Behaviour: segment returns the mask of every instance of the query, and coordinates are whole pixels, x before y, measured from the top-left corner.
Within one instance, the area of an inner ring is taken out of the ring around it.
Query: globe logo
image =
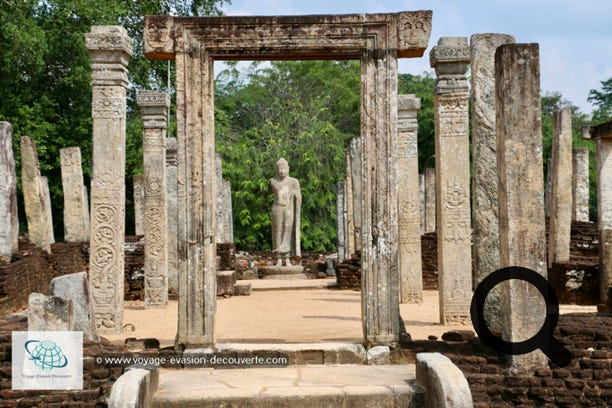
[[[54,341],[47,339],[42,341],[36,340],[30,340],[25,342],[24,346],[32,361],[33,361],[35,365],[43,370],[51,370],[55,368],[67,367],[68,361],[61,349]]]

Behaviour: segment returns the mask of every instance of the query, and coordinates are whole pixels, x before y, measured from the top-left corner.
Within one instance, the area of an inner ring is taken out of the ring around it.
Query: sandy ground
[[[334,289],[302,289],[295,290],[254,291],[251,296],[239,296],[227,298],[218,298],[215,334],[218,343],[234,342],[255,343],[259,342],[272,343],[297,343],[345,341],[362,342],[360,292]],[[144,309],[141,302],[126,302],[125,307],[124,322],[127,326],[124,334],[104,336],[111,340],[123,341],[126,337],[146,338],[153,337],[159,339],[162,346],[172,345],[176,334],[177,322],[177,301],[170,301],[167,307],[159,309]],[[472,326],[443,326],[439,324],[438,291],[424,291],[424,301],[420,304],[400,304],[400,312],[408,331],[414,339],[426,339],[431,335],[440,337],[444,332],[455,329],[468,329],[473,330]],[[561,312],[577,311],[584,312],[595,312],[595,307],[571,307],[561,306]],[[134,331],[129,330],[133,324]]]

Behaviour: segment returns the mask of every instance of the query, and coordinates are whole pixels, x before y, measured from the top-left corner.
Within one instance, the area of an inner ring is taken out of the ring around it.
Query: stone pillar
[[[222,158],[220,154],[216,154],[215,159],[215,166],[217,187],[216,218],[216,226],[217,230],[216,235],[216,243],[226,243],[233,242],[233,229],[232,212],[231,189],[230,183],[222,178]]]
[[[573,149],[573,158],[572,162],[573,166],[572,211],[572,220],[583,222],[589,222],[589,151],[585,148],[579,148],[577,149]]]
[[[167,255],[168,239],[166,227],[168,222],[166,204],[166,139],[167,117],[170,101],[168,93],[152,91],[142,91],[137,93],[137,102],[140,108],[144,127],[143,143],[144,185],[144,253],[145,257],[144,264],[144,308],[162,307],[167,304],[168,294]]]
[[[17,180],[15,163],[12,144],[13,129],[10,122],[0,122],[0,180],[4,180],[0,185],[0,261],[9,262],[13,254],[18,251],[18,239],[19,229],[17,203]]]
[[[90,33],[85,34],[86,45],[92,61],[92,94],[93,150],[90,211],[90,259],[89,280],[92,290],[93,306],[98,332],[120,333],[123,325],[125,190],[125,145],[126,123],[126,93],[128,85],[128,74],[127,65],[132,53],[133,43],[122,26],[93,26]]]
[[[214,315],[216,307],[216,206],[217,186],[215,174],[215,168],[213,60],[207,53],[204,46],[198,43],[190,44],[191,39],[182,37],[180,49],[176,52],[176,71],[177,111],[184,113],[177,116],[178,168],[177,172],[179,221],[178,225],[179,281],[178,331],[177,344],[190,348],[208,347],[214,344]]]
[[[178,247],[177,242],[178,230],[177,185],[177,143],[176,138],[166,138],[166,181],[167,191],[166,195],[167,203],[167,228],[168,236],[167,240],[168,246],[168,290],[172,293],[178,293]]]
[[[420,108],[420,99],[412,95],[398,95],[398,120],[397,124],[398,136],[398,142],[396,152],[396,158],[399,186],[398,197],[399,251],[400,285],[401,303],[422,303],[422,275],[420,217],[420,203],[418,163],[417,134],[418,127],[417,118],[417,113]]]
[[[136,174],[132,176],[133,184],[133,195],[134,209],[135,231],[135,235],[144,235],[144,198],[145,194],[144,187],[144,176],[140,174]]]
[[[546,277],[546,241],[543,184],[543,169],[540,98],[539,51],[538,44],[505,44],[497,49],[495,58],[496,74],[496,101],[497,165],[499,194],[500,267],[519,266],[531,269]],[[543,323],[546,312],[543,299],[535,287],[520,281],[510,280],[502,284],[502,338],[507,341],[522,341],[534,335]],[[509,361],[513,370],[521,371],[547,365],[547,357],[539,350],[523,355],[509,356]]]
[[[549,158],[546,163],[546,170],[545,193],[545,215],[547,218],[550,217],[551,211],[552,186],[552,160]]]
[[[572,113],[570,108],[553,112],[553,124],[551,181],[551,212],[549,220],[548,259],[548,268],[552,267],[553,262],[570,261],[570,248],[572,203],[569,199],[572,195],[572,178],[573,174],[572,165]]]
[[[356,252],[361,252],[362,246],[362,183],[363,185],[361,166],[361,138],[355,138],[351,140],[349,149],[351,166],[349,171],[351,172],[353,205],[353,225],[355,249]]]
[[[437,235],[440,311],[440,323],[445,324],[465,324],[470,322],[470,307],[472,288],[470,193],[469,143],[468,136],[469,116],[468,107],[469,97],[466,73],[470,60],[470,50],[465,37],[442,37],[430,53],[431,66],[435,68],[437,77],[434,93],[434,110],[436,142],[435,155],[436,162],[437,212]]]
[[[346,165],[345,186],[345,196],[346,218],[346,258],[350,258],[355,252],[355,233],[354,222],[355,218],[354,211],[353,183],[352,166],[352,161],[349,148],[345,152]]]
[[[345,182],[338,182],[337,185],[337,252],[338,263],[343,262],[346,257],[346,231],[345,206]]]
[[[55,242],[53,226],[53,219],[51,203],[51,198],[49,184],[47,176],[41,176],[40,181],[43,194],[44,203],[43,203],[46,214],[45,218],[48,223],[49,242],[53,243]]]
[[[605,305],[609,305],[611,300],[607,297],[611,294],[610,288],[612,287],[612,120],[594,127],[591,132],[597,143],[597,198],[600,244],[600,304]],[[612,313],[612,310],[607,310],[608,313]]]
[[[436,229],[436,177],[435,168],[425,168],[425,232],[434,232]]]
[[[383,54],[366,52],[362,56],[361,62],[362,90],[361,121],[362,134],[361,153],[361,166],[362,190],[361,194],[362,292],[362,314],[365,341],[374,344],[397,344],[403,324],[399,313],[398,216],[398,184],[396,164],[393,159],[397,150],[397,53],[392,50],[386,50]]]
[[[514,37],[506,34],[475,34],[470,37],[471,63],[471,76],[472,150],[473,175],[472,184],[473,268],[474,286],[481,282],[485,277],[499,268],[498,190],[498,183],[496,171],[496,151],[497,143],[496,139],[495,78],[495,51],[500,45],[515,42]]]
[[[420,226],[420,234],[422,235],[425,231],[424,232],[425,224],[425,177],[424,173],[419,174],[419,192]]]
[[[64,201],[64,241],[69,242],[84,242],[89,241],[89,209],[87,205],[88,201],[86,197],[86,189],[84,185],[81,160],[81,152],[79,147],[70,147],[60,149],[61,170]]]
[[[21,136],[21,149],[22,185],[27,222],[29,239],[31,243],[49,252],[50,252],[50,244],[53,243],[53,228],[52,219],[49,218],[50,209],[45,206],[48,201],[45,197],[45,192],[40,171],[38,154],[34,140],[30,137],[26,136]]]

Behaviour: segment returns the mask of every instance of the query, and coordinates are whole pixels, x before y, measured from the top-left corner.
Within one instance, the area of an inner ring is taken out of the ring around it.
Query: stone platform
[[[423,406],[423,390],[415,384],[415,365],[383,365],[377,366],[355,365],[307,365],[270,368],[214,369],[210,368],[174,370],[160,369],[158,389],[152,398],[152,406],[158,408],[187,407],[309,407],[335,406],[360,407],[400,407]]]
[[[303,273],[304,269],[302,265],[295,265],[281,266],[269,265],[259,267],[258,270],[260,273],[265,275],[262,279],[279,279],[286,280],[303,279],[307,279],[306,275]]]

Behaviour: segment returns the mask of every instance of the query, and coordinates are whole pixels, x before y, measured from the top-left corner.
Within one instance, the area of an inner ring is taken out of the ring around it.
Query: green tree
[[[219,7],[228,0],[110,0],[103,2],[92,0],[0,0],[0,36],[3,46],[0,50],[0,120],[10,121],[14,127],[14,147],[19,167],[19,136],[28,135],[35,139],[39,152],[42,173],[49,178],[56,235],[60,240],[63,235],[62,214],[63,205],[59,156],[59,148],[78,145],[82,150],[83,166],[87,185],[91,162],[91,62],[85,47],[84,34],[90,31],[92,25],[123,25],[135,42],[134,55],[130,62],[130,86],[128,98],[127,155],[126,171],[127,175],[142,171],[142,127],[135,101],[135,92],[142,88],[165,89],[169,64],[148,61],[141,55],[144,14],[205,15],[221,13]],[[133,224],[132,211],[127,210],[128,226]],[[127,198],[130,206],[132,195],[128,193]],[[19,209],[23,215],[23,206]]]
[[[291,175],[300,180],[302,191],[302,247],[306,250],[330,250],[336,247],[336,183],[345,177],[345,149],[352,138],[359,135],[360,80],[359,63],[354,61],[295,61],[291,62],[275,62],[263,67],[255,62],[243,76],[234,66],[219,75],[216,88],[216,126],[217,148],[223,158],[223,175],[232,184],[235,241],[241,249],[270,249],[271,236],[269,211],[273,202],[268,182],[274,175],[274,163],[281,157],[285,157],[291,167]]]
[[[595,105],[597,107],[593,112],[592,120],[595,122],[603,122],[612,119],[612,77],[604,81],[600,81],[602,86],[601,90],[591,89],[588,96],[587,100]]]

